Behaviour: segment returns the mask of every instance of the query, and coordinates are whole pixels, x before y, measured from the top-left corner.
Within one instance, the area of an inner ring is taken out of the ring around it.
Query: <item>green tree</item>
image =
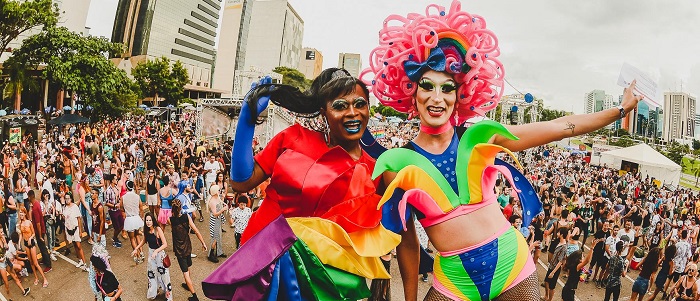
[[[12,76],[18,77],[27,70],[37,70],[40,65],[44,67],[40,73],[40,77],[58,84],[62,89],[78,94],[86,106],[90,105],[95,108],[94,113],[98,115],[117,115],[130,109],[133,104],[128,96],[133,94],[133,83],[124,71],[117,68],[107,57],[123,52],[123,45],[109,42],[106,38],[98,37],[87,37],[71,32],[64,27],[50,27],[38,34],[28,37],[6,62],[7,68],[6,72]]]
[[[620,128],[613,132],[613,136],[620,137],[626,136],[630,136],[630,134],[627,130]]]
[[[563,111],[546,108],[542,108],[540,112],[540,121],[548,121],[556,119],[567,115],[567,113]]]
[[[682,159],[689,151],[689,147],[686,145],[681,144],[677,142],[674,141],[667,145],[666,153],[665,151],[664,154],[666,156],[674,162],[680,165],[682,164]]]
[[[622,136],[615,141],[611,141],[610,144],[614,146],[623,147],[628,147],[638,144],[629,137],[631,136]]]
[[[275,67],[273,71],[283,76],[282,83],[296,87],[303,91],[308,89],[311,85],[312,80],[306,79],[305,75],[296,69],[285,67],[279,66],[281,67]]]
[[[169,59],[165,57],[154,59],[139,64],[132,69],[132,74],[138,87],[142,97],[154,97],[157,101],[160,97],[165,98],[165,104],[177,105],[180,101],[184,99],[184,87],[189,81],[187,71],[179,60],[172,65]]]
[[[53,26],[57,23],[59,14],[57,7],[52,4],[52,0],[27,0],[23,1],[11,0],[0,0],[0,56],[5,52],[10,42],[15,39],[20,35],[34,28],[41,26],[45,29]]]
[[[693,150],[700,150],[700,140],[693,139],[692,146]]]

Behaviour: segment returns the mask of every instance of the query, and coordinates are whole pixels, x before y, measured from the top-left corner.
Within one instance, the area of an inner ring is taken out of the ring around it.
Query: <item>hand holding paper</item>
[[[624,62],[618,80],[618,85],[624,88],[632,87],[633,93],[642,95],[646,103],[655,108],[658,107],[663,107],[662,97],[659,92],[658,86],[654,80],[640,70]],[[623,103],[621,104],[625,109],[629,109],[624,105],[625,101],[623,98]],[[630,84],[634,81],[636,81],[636,86],[631,86]]]
[[[628,88],[625,89],[621,105],[625,109],[626,113],[632,111],[637,105],[640,100],[647,99],[643,95],[639,94],[635,95],[637,82],[635,78],[631,83]]]

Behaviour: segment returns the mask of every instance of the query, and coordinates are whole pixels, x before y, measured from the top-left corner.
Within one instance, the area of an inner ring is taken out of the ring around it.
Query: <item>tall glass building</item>
[[[112,37],[112,41],[125,44],[127,49],[123,57],[131,59],[134,65],[141,61],[164,56],[172,60],[180,60],[187,69],[190,77],[190,85],[195,87],[210,88],[211,75],[216,55],[215,44],[216,34],[221,6],[220,0],[170,0],[166,1],[146,0],[119,0]]]

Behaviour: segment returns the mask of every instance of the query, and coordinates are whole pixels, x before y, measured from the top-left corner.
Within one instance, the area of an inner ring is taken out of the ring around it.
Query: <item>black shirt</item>
[[[189,219],[187,214],[182,214],[178,217],[170,217],[172,231],[173,249],[176,257],[184,258],[190,256],[192,251],[191,241],[189,235]]]
[[[604,251],[605,241],[610,234],[610,231],[604,232],[601,229],[594,234],[594,239],[599,240],[597,239],[601,239],[594,247],[594,254],[600,254],[602,255]]]
[[[119,282],[118,281],[113,273],[109,271],[105,271],[101,276],[97,276],[97,281],[102,290],[105,294],[111,295],[117,291],[119,286]],[[119,298],[114,301],[118,300],[122,300]]]

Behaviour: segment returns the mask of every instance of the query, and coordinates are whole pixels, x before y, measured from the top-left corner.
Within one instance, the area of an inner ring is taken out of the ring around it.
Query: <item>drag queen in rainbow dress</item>
[[[360,77],[371,83],[371,90],[383,104],[421,119],[420,131],[415,139],[402,148],[383,151],[371,138],[363,137],[363,143],[368,152],[379,156],[372,178],[383,179],[387,189],[377,208],[383,211],[382,223],[392,230],[403,230],[401,243],[397,250],[406,300],[417,300],[419,249],[411,214],[422,224],[436,250],[432,287],[424,300],[539,300],[539,287],[534,263],[524,238],[504,217],[496,200],[494,185],[499,172],[516,188],[523,208],[523,220],[525,227],[542,209],[533,188],[518,169],[496,158],[499,151],[511,156],[511,152],[594,131],[620,118],[633,109],[641,98],[632,94],[633,86],[626,91],[621,106],[592,114],[567,116],[552,121],[513,126],[505,126],[493,121],[486,120],[471,124],[467,121],[496,107],[503,92],[504,69],[498,58],[500,52],[496,35],[486,28],[484,18],[462,11],[460,2],[454,1],[448,9],[437,5],[428,5],[425,14],[393,15],[388,17],[379,33],[379,46],[370,53],[370,66]]]

